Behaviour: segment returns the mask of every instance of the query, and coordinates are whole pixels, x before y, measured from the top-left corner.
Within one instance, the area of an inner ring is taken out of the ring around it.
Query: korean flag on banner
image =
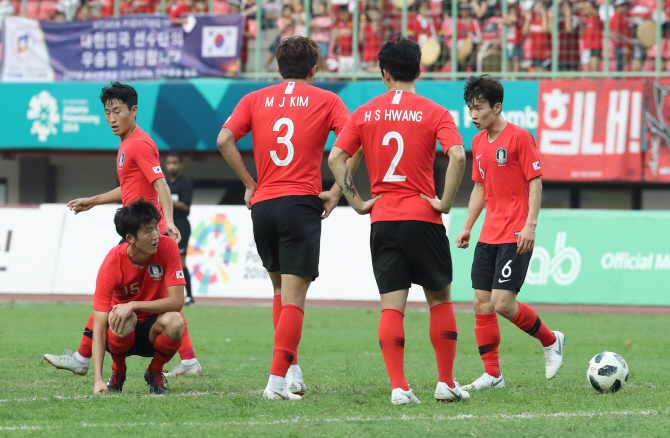
[[[235,26],[203,26],[202,31],[202,58],[217,57],[235,57],[237,53],[239,27]]]

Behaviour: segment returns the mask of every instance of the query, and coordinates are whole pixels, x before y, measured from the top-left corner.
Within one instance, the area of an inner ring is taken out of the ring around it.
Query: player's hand
[[[79,198],[68,202],[67,207],[72,211],[74,211],[75,215],[81,212],[89,210],[94,207],[94,203],[92,202],[92,198]]]
[[[522,230],[518,237],[517,244],[517,254],[523,254],[527,253],[532,252],[534,247],[535,237],[535,228],[526,225]]]
[[[339,196],[337,196],[330,191],[324,191],[319,194],[319,197],[322,201],[322,212],[321,219],[327,218],[337,205],[339,201]]]
[[[108,390],[107,385],[104,381],[100,380],[96,380],[94,386],[94,395],[109,394]]]
[[[169,236],[175,239],[176,242],[179,243],[181,239],[181,236],[179,231],[175,225],[174,223],[166,224],[166,228]]]
[[[120,329],[124,326],[126,321],[131,317],[134,312],[134,306],[132,302],[127,302],[129,303],[124,303],[113,306],[111,312],[110,310],[109,323],[110,327],[114,333],[118,333]]]
[[[422,193],[419,195],[424,199],[428,201],[433,209],[444,214],[448,214],[450,211],[450,207],[447,207],[443,205],[440,199],[436,196],[435,198],[431,198],[426,195]]]
[[[358,214],[363,215],[369,214],[375,202],[383,196],[380,194],[374,198],[365,202],[363,202],[359,205],[353,207]]]
[[[245,191],[244,200],[246,205],[249,210],[251,209],[251,199],[253,196],[255,192],[257,187],[256,183],[251,187],[247,187]]]
[[[462,230],[460,234],[457,236],[456,240],[456,244],[458,248],[465,249],[469,247],[469,243],[471,236],[471,231],[467,230]]]

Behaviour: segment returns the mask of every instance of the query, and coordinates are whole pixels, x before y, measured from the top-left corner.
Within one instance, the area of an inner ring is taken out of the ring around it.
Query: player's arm
[[[444,214],[448,214],[453,204],[454,198],[463,178],[465,167],[466,157],[463,145],[454,145],[448,149],[447,154],[449,158],[449,162],[445,176],[445,185],[442,199],[437,198],[430,198],[422,192],[421,197],[427,200],[434,209]]]
[[[334,145],[328,159],[328,163],[331,170],[341,191],[349,203],[355,210],[358,214],[368,214],[374,204],[381,196],[381,194],[374,198],[365,202],[362,201],[354,185],[353,176],[346,162],[352,157],[346,151]]]
[[[475,182],[475,185],[471,194],[466,218],[463,229],[456,239],[457,248],[468,248],[471,235],[471,230],[485,206],[484,187],[482,182]]]
[[[542,184],[541,177],[537,176],[529,181],[529,211],[527,220],[525,225],[518,237],[517,245],[518,247],[517,252],[520,254],[530,253],[534,248],[535,236],[535,232],[541,204]]]
[[[93,333],[92,354],[94,369],[94,394],[107,394],[108,390],[107,386],[102,376],[103,365],[107,342],[108,318],[108,312],[94,311],[93,318]]]
[[[222,128],[217,139],[217,147],[228,164],[238,176],[245,186],[246,188],[244,199],[248,209],[251,209],[251,199],[257,187],[257,184],[251,176],[243,163],[240,153],[235,144],[235,137],[232,131],[227,128]]]
[[[168,234],[178,242],[181,240],[181,235],[174,223],[173,214],[173,203],[169,187],[165,178],[157,178],[152,184],[158,194],[163,214],[163,217],[165,221]]]
[[[332,211],[337,205],[342,195],[342,193],[336,181],[330,190],[319,194],[323,204],[323,210],[321,218],[324,219],[328,217]],[[357,152],[346,161],[346,165],[353,177],[358,167],[363,156],[363,150],[361,146]]]
[[[75,215],[81,212],[89,210],[95,206],[105,204],[114,203],[118,203],[122,201],[121,188],[117,187],[116,189],[99,195],[88,198],[79,198],[68,202],[67,206],[70,210],[75,212]]]

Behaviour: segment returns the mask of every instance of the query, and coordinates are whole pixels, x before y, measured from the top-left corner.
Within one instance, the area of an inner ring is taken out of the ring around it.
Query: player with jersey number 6
[[[464,98],[475,126],[481,132],[475,136],[472,143],[473,163],[472,179],[476,183],[471,195],[465,225],[455,241],[459,248],[468,248],[472,228],[485,206],[485,219],[475,251],[471,274],[472,286],[475,290],[474,307],[476,322],[475,334],[480,354],[485,366],[485,373],[464,389],[504,388],[506,384],[500,369],[498,348],[501,337],[496,314],[501,315],[530,335],[538,339],[544,347],[546,378],[551,379],[557,375],[562,365],[565,340],[563,333],[549,330],[531,307],[517,301],[517,296],[524,282],[534,247],[536,227],[540,208],[542,187],[540,161],[534,138],[528,131],[504,120],[501,113],[504,93],[503,84],[487,75],[471,76],[466,82]]]
[[[312,86],[319,54],[317,44],[311,39],[299,36],[284,39],[277,48],[276,55],[279,71],[285,82],[247,94],[239,103],[221,130],[217,140],[218,147],[227,162],[246,186],[244,201],[251,212],[255,242],[264,267],[268,270],[274,291],[273,322],[275,326],[274,353],[270,375],[263,397],[272,400],[300,400],[306,389],[301,369],[298,364],[297,351],[302,331],[306,293],[311,283],[319,276],[318,267],[320,248],[321,220],[327,217],[337,204],[341,194],[336,184],[329,192],[322,192],[321,167],[325,145],[330,132],[334,131],[338,135],[348,120],[350,113],[340,98],[331,92]],[[258,183],[249,174],[234,143],[250,132],[252,133],[254,155],[258,176]],[[360,151],[348,163],[353,174],[362,156]]]

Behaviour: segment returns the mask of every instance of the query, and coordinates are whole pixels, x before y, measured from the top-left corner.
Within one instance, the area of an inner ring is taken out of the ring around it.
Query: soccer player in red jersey
[[[138,95],[133,87],[116,82],[103,88],[100,98],[105,108],[105,117],[113,133],[120,137],[121,142],[117,156],[117,170],[120,183],[119,187],[107,193],[89,198],[80,198],[69,202],[68,207],[77,214],[90,209],[97,205],[122,202],[126,206],[135,201],[142,199],[153,203],[162,215],[158,224],[161,234],[168,233],[178,241],[181,237],[173,221],[173,207],[171,194],[164,175],[160,166],[158,149],[148,134],[141,130],[136,121]],[[68,352],[62,355],[45,354],[43,358],[59,369],[65,369],[84,376],[88,371],[91,354],[93,315],[88,320],[78,351],[73,354]],[[178,375],[193,375],[201,373],[201,367],[195,355],[187,328],[180,354],[182,361]]]
[[[117,232],[127,242],[113,248],[105,258],[98,272],[93,308],[94,312],[93,331],[93,356],[95,380],[94,394],[104,394],[110,392],[121,392],[126,378],[126,357],[133,355],[153,358],[144,376],[152,394],[169,394],[162,371],[163,367],[181,347],[186,322],[180,312],[184,302],[184,289],[185,281],[178,246],[174,239],[160,234],[157,225],[162,216],[151,202],[140,200],[118,210],[114,219]],[[102,373],[105,349],[112,355],[112,375],[107,383],[103,382]]]
[[[488,75],[472,76],[467,80],[464,96],[474,124],[481,132],[474,137],[472,147],[474,160],[472,175],[475,185],[471,195],[467,215],[463,229],[456,239],[458,248],[468,248],[472,228],[485,206],[485,219],[475,251],[471,274],[472,286],[475,290],[474,307],[476,322],[475,332],[480,354],[485,366],[485,373],[464,389],[505,388],[505,382],[500,370],[498,349],[500,338],[497,314],[501,315],[530,335],[538,339],[544,348],[547,380],[554,378],[562,366],[565,337],[561,332],[549,330],[530,306],[517,301],[517,295],[524,282],[534,246],[536,226],[540,208],[542,187],[540,162],[534,138],[528,131],[504,120],[501,115],[504,92],[502,84]]]
[[[337,135],[347,122],[350,115],[342,100],[334,93],[312,86],[318,58],[318,46],[312,39],[299,36],[283,40],[277,48],[276,56],[280,73],[285,81],[251,93],[243,97],[219,133],[217,144],[224,158],[246,186],[244,201],[251,212],[255,240],[258,252],[271,279],[274,291],[273,320],[275,326],[274,353],[269,381],[262,397],[270,399],[300,399],[306,388],[297,359],[297,350],[302,330],[306,293],[312,281],[319,275],[318,268],[320,249],[321,219],[327,217],[336,205],[341,195],[336,185],[328,192],[322,192],[321,164],[328,135],[333,130]],[[252,132],[254,154],[258,176],[258,183],[250,176],[241,159],[234,142]],[[360,152],[350,163],[353,172],[361,156]]]
[[[381,297],[382,311],[378,334],[384,361],[391,381],[393,405],[420,403],[406,382],[403,366],[405,338],[403,320],[409,289],[412,283],[422,285],[430,310],[430,337],[435,350],[439,377],[434,397],[439,401],[456,401],[470,397],[453,379],[452,372],[457,340],[457,326],[450,295],[452,265],[448,240],[441,215],[449,212],[464,173],[465,157],[463,141],[448,110],[415,92],[415,81],[420,75],[421,52],[418,43],[402,38],[384,44],[378,56],[383,80],[389,91],[358,108],[337,140],[329,157],[329,164],[339,186],[352,207],[360,214],[371,212],[371,236],[370,241],[373,269]],[[355,188],[351,174],[344,162],[362,146],[370,176],[373,199],[363,203]],[[445,178],[445,187],[441,200],[436,197],[433,169],[437,141],[450,159]]]

